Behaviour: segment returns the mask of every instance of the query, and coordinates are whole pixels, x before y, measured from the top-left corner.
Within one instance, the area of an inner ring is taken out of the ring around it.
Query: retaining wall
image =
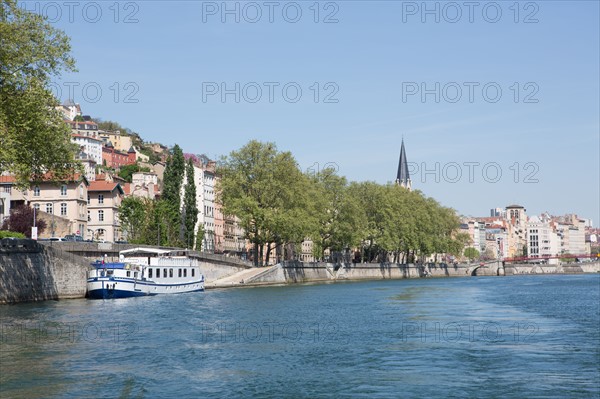
[[[84,297],[86,292],[86,281],[89,262],[85,259],[57,249],[42,246],[32,240],[5,239],[0,241],[0,303],[11,303]]]

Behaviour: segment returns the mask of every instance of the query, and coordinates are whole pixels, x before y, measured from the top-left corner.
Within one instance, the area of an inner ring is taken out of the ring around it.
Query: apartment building
[[[90,183],[88,188],[87,203],[87,220],[88,224],[86,234],[89,239],[98,240],[103,240],[111,242],[122,240],[118,215],[118,210],[124,196],[124,192],[120,184],[112,181],[102,180],[97,180]]]

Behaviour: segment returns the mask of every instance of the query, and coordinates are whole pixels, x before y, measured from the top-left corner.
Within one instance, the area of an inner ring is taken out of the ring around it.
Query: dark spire
[[[407,160],[406,156],[404,142],[402,138],[401,149],[397,174],[396,183],[406,188],[411,189],[411,183],[409,173]]]

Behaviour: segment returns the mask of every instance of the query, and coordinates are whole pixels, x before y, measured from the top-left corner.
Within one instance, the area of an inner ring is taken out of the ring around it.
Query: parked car
[[[66,241],[62,238],[58,237],[51,237],[47,240],[50,241]]]

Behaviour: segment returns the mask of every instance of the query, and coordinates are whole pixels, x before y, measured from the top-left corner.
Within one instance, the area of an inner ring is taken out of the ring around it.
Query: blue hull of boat
[[[146,296],[151,295],[142,292],[138,292],[125,290],[111,289],[112,290],[106,289],[99,289],[88,292],[88,299],[112,299],[133,297],[142,296]]]
[[[158,294],[124,290],[114,289],[105,289],[100,289],[88,291],[87,298],[90,299],[114,299],[134,297],[144,296],[167,295],[172,295],[170,294]],[[193,292],[200,292],[204,291],[204,288],[196,290],[177,293],[177,294],[181,294]]]

